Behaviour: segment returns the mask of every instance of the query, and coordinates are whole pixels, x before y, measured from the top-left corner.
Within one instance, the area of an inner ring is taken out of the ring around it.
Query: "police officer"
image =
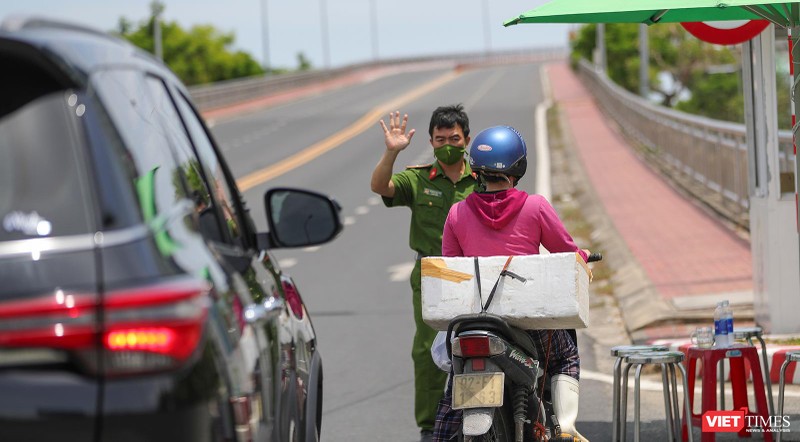
[[[427,256],[441,256],[441,251],[443,227],[450,207],[455,203],[462,200],[475,189],[478,181],[464,158],[465,149],[469,143],[469,120],[461,104],[438,107],[432,114],[429,127],[430,141],[436,161],[429,165],[407,167],[403,172],[392,174],[394,164],[399,153],[409,145],[416,130],[407,130],[408,115],[403,115],[401,120],[399,111],[389,114],[389,126],[381,119],[380,124],[384,132],[386,149],[372,174],[371,183],[372,191],[382,196],[386,207],[407,206],[412,210],[409,240],[410,247],[416,252],[416,263],[410,278],[416,327],[412,353],[415,369],[415,417],[421,432],[421,441],[430,441],[438,403],[442,397],[447,375],[436,367],[430,355],[431,345],[437,332],[423,322],[421,312],[421,293],[420,258]]]

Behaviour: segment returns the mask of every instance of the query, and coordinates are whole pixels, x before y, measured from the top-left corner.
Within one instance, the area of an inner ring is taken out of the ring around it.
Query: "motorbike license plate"
[[[465,374],[453,375],[453,409],[479,408],[482,407],[499,407],[503,405],[503,397],[504,373],[501,372],[497,373]]]

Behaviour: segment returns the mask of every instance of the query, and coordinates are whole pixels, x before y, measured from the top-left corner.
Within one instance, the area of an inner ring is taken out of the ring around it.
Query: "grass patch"
[[[779,339],[774,339],[766,338],[764,339],[766,343],[791,346],[794,345],[800,346],[800,337],[793,337],[795,338]]]
[[[573,238],[580,238],[582,243],[586,243],[589,239],[594,229],[585,219],[579,207],[571,204],[569,205],[563,205],[559,210],[562,221]]]
[[[558,117],[559,114],[558,107],[555,103],[548,110],[546,114],[546,121],[548,133],[549,143],[551,151],[563,151],[564,147],[563,137]]]
[[[575,201],[570,199],[569,203],[561,202],[562,198],[554,198],[556,207],[567,230],[573,237],[580,247],[587,248],[591,251],[602,251],[601,245],[591,240],[591,235],[594,229],[592,225],[587,222],[580,208]],[[609,295],[613,294],[614,288],[611,282],[612,272],[610,266],[606,265],[601,262],[592,266],[592,272],[593,276],[592,289],[596,294]]]
[[[584,194],[584,188],[585,182],[573,179],[582,172],[574,170],[574,162],[579,160],[567,150],[560,123],[558,107],[554,105],[547,111],[547,122],[554,190],[558,189],[561,193],[552,195],[552,203],[558,213],[565,227],[579,246],[594,251],[602,251],[602,246],[591,239],[594,228],[583,213],[579,202]],[[592,265],[593,281],[591,285],[592,293],[599,295],[613,295],[614,287],[611,281],[612,271],[610,266],[602,262]]]

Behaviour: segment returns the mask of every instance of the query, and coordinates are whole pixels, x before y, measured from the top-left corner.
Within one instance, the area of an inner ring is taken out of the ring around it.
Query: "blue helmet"
[[[469,156],[470,165],[475,172],[493,172],[521,178],[525,173],[527,166],[527,150],[525,142],[520,133],[510,126],[494,126],[481,131],[472,141]]]

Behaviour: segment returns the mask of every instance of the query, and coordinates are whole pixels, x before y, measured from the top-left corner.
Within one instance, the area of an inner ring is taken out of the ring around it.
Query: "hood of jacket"
[[[466,198],[466,202],[471,211],[475,214],[482,224],[493,229],[498,230],[503,228],[511,222],[518,214],[524,205],[527,198],[528,194],[513,188],[508,190],[492,193],[472,193]]]

